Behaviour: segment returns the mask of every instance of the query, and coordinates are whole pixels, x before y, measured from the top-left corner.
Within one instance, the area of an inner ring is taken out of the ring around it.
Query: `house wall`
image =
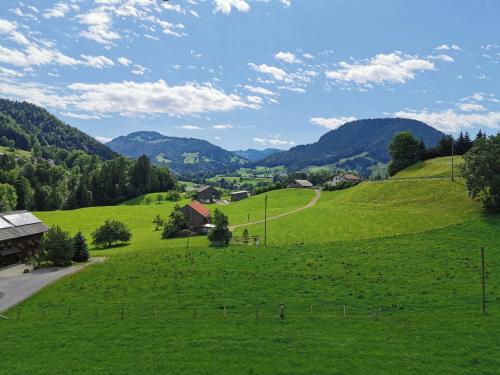
[[[200,214],[189,206],[185,206],[182,210],[188,222],[189,227],[193,229],[194,228],[200,228],[202,227],[210,221],[209,219]]]
[[[40,249],[40,244],[44,234],[38,234],[30,236],[2,241],[0,243],[0,265],[4,266],[12,264],[25,259],[28,257],[34,256]]]

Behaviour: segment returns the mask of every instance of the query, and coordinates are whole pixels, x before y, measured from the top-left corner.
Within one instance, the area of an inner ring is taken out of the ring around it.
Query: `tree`
[[[109,219],[108,218],[102,226],[92,233],[93,244],[98,247],[110,247],[114,244],[120,242],[127,242],[131,239],[131,234],[129,230],[126,225],[118,221]]]
[[[155,226],[155,231],[157,231],[162,227],[165,225],[165,221],[160,215],[156,215],[154,219],[153,218],[153,223]]]
[[[388,168],[389,175],[394,175],[399,171],[415,163],[420,160],[420,141],[414,137],[410,132],[402,132],[395,135],[389,145],[389,149],[392,159]]]
[[[15,188],[9,184],[0,184],[0,212],[10,211],[15,209],[17,205],[17,196]]]
[[[146,196],[144,200],[144,201],[146,205],[150,205],[152,201],[151,197],[150,196]]]
[[[243,232],[242,237],[243,243],[248,244],[249,242],[249,232],[247,228],[245,228]]]
[[[160,192],[158,195],[157,193],[156,199],[158,204],[160,204],[164,199],[163,195]]]
[[[228,227],[229,222],[228,221],[228,217],[225,215],[218,208],[214,210],[213,220],[213,224],[216,226],[209,232],[208,237],[209,240],[213,246],[221,246],[228,245],[232,237],[232,233],[230,231]]]
[[[80,262],[86,262],[89,258],[90,257],[87,244],[85,238],[81,232],[79,232],[74,236],[73,240],[74,254],[72,258],[73,261]]]
[[[69,233],[64,231],[58,226],[52,226],[44,237],[41,246],[42,258],[48,261],[52,264],[59,267],[70,265],[74,254],[73,242],[69,235]]]
[[[169,222],[165,224],[163,228],[162,237],[164,239],[172,238],[178,235],[178,230],[175,226],[175,225],[170,222]]]
[[[181,197],[180,193],[177,191],[172,191],[168,193],[168,195],[167,199],[170,201],[179,201]]]
[[[462,175],[466,180],[468,190],[471,197],[480,200],[486,209],[495,212],[500,212],[500,135],[488,138],[481,137],[476,140],[474,146],[464,156],[464,163],[462,167]]]
[[[441,138],[441,139],[436,147],[436,149],[438,152],[440,156],[450,156],[452,153],[452,148],[455,142],[452,136],[450,135],[446,135]]]

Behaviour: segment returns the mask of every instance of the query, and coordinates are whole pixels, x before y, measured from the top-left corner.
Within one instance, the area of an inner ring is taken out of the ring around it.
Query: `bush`
[[[118,221],[108,219],[102,226],[92,233],[93,245],[100,247],[110,247],[114,244],[120,242],[127,242],[131,239],[131,234],[129,230],[126,225]]]
[[[181,198],[181,196],[179,192],[177,191],[172,191],[168,194],[167,198],[170,202],[171,201],[175,202],[180,200]]]
[[[85,238],[81,232],[79,232],[74,236],[73,240],[74,254],[72,258],[73,261],[80,262],[86,262],[89,258],[90,257],[87,244]]]
[[[163,228],[162,237],[164,239],[172,238],[178,235],[178,229],[173,224],[169,222],[170,223],[166,223]]]
[[[71,264],[71,259],[73,258],[74,252],[73,242],[69,235],[69,233],[64,231],[58,226],[55,226],[50,228],[44,237],[41,246],[42,258],[55,266],[67,266]]]
[[[17,204],[17,196],[15,188],[9,184],[0,184],[0,212],[10,211],[16,208]]]
[[[165,225],[165,221],[160,215],[156,215],[154,219],[153,218],[153,223],[155,226],[155,231],[157,231],[162,227]]]
[[[342,181],[335,185],[331,184],[326,184],[324,188],[325,191],[332,191],[341,190],[353,187],[357,185],[358,183],[356,182],[346,181]]]
[[[208,233],[208,238],[212,246],[223,246],[228,245],[232,237],[232,233],[230,231],[228,227],[228,220],[227,216],[222,213],[219,209],[214,210],[213,223],[216,226]]]
[[[392,159],[388,167],[388,173],[392,176],[401,170],[415,163],[420,160],[421,148],[421,144],[419,140],[414,137],[411,133],[407,132],[396,133],[389,145],[389,149]]]

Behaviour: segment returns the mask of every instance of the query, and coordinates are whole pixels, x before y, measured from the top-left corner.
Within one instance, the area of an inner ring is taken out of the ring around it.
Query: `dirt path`
[[[88,263],[80,264],[76,264],[66,268],[51,267],[43,268],[24,274],[23,270],[28,267],[24,265],[15,265],[0,270],[0,313],[18,304],[31,296],[46,286],[65,276],[72,274],[79,271],[92,264],[103,262],[106,259],[103,257],[90,258]]]
[[[267,218],[267,221],[278,219],[285,216],[299,212],[312,207],[316,204],[319,199],[321,195],[321,190],[319,189],[315,189],[315,195],[308,204],[302,207],[286,212],[270,217]],[[238,228],[257,224],[261,224],[265,222],[265,220],[257,220],[259,221],[255,221],[247,223],[230,226],[229,229],[232,231]]]

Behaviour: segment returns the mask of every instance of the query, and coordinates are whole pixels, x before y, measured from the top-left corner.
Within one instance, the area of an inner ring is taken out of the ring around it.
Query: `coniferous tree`
[[[89,258],[90,257],[87,244],[85,238],[81,232],[78,232],[74,237],[73,239],[74,253],[72,260],[78,262],[86,262]]]

